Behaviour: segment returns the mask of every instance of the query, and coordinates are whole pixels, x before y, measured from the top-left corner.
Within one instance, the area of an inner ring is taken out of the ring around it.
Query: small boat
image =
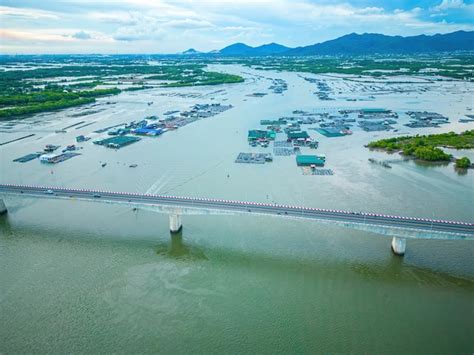
[[[135,164],[132,164],[128,166],[131,168],[135,168],[139,165]]]
[[[102,167],[104,167],[108,164],[104,162],[104,163],[101,164]]]

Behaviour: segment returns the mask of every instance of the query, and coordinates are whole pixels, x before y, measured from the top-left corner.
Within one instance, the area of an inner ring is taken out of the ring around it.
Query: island
[[[458,134],[454,132],[430,135],[402,136],[378,140],[369,143],[367,147],[373,149],[380,149],[389,152],[400,152],[403,156],[412,157],[421,160],[435,162],[450,161],[454,159],[451,155],[446,153],[438,147],[457,149],[470,149],[474,148],[474,130],[469,130]],[[472,164],[466,156],[456,160],[456,167],[461,168],[468,168]]]

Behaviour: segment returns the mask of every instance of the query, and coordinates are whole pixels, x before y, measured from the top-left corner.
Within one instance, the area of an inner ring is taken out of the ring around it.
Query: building
[[[343,129],[345,129],[345,127],[327,127],[323,128],[319,128],[315,130],[326,137],[340,137],[345,135],[345,133],[343,133]]]
[[[52,153],[50,154],[45,154],[40,156],[40,158],[39,158],[41,163],[54,163],[56,159],[61,155],[59,154]]]
[[[134,134],[140,135],[157,136],[163,133],[163,130],[160,128],[138,128],[133,131]]]
[[[319,166],[324,166],[325,162],[322,158],[315,155],[297,155],[296,158],[296,162],[298,166],[312,166],[310,165]]]
[[[130,136],[117,136],[113,137],[96,141],[93,142],[94,144],[101,145],[111,148],[120,148],[138,141],[142,139],[141,138]]]
[[[250,141],[254,141],[264,139],[274,140],[276,136],[276,132],[272,131],[262,130],[249,130],[248,133],[248,140]]]
[[[291,131],[287,133],[288,140],[294,140],[303,139],[305,140],[310,138],[309,134],[305,131],[293,132],[295,131]]]
[[[84,142],[90,139],[89,137],[85,137],[84,135],[81,135],[76,137],[76,142],[81,143],[79,142]]]

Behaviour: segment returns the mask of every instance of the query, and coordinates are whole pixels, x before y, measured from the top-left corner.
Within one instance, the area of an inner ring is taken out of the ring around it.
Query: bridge
[[[229,200],[132,193],[70,188],[0,184],[0,213],[6,213],[7,209],[3,197],[7,195],[23,196],[30,198],[65,199],[71,199],[116,204],[122,204],[161,213],[169,214],[170,231],[177,234],[182,228],[182,215],[193,214],[234,214],[238,213],[263,215],[277,217],[310,220],[338,225],[344,227],[362,230],[392,237],[391,248],[396,255],[404,255],[406,248],[406,238],[465,240],[474,240],[474,223],[389,215],[338,210],[324,209],[298,206]]]

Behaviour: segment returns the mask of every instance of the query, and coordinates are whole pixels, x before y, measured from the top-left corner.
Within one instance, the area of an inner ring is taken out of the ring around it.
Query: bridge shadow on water
[[[170,233],[170,243],[162,242],[156,247],[156,251],[157,255],[163,256],[179,260],[208,260],[208,259],[203,249],[195,246],[188,246],[183,240],[183,229],[176,233]]]
[[[424,284],[429,285],[448,285],[465,289],[474,290],[474,280],[471,276],[457,275],[441,270],[436,270],[428,266],[422,265],[416,260],[409,260],[391,254],[385,258],[376,260],[364,259],[356,255],[349,259],[331,255],[310,257],[285,254],[275,250],[253,250],[247,251],[233,247],[203,245],[199,245],[191,238],[187,241],[185,232],[163,234],[159,233],[157,239],[143,238],[139,239],[128,235],[124,237],[111,234],[103,234],[64,231],[59,228],[47,229],[35,226],[19,227],[9,221],[8,216],[0,216],[0,243],[7,243],[12,240],[43,240],[53,250],[58,243],[70,243],[72,248],[83,248],[86,253],[89,247],[99,251],[103,249],[106,256],[112,248],[118,248],[118,252],[126,253],[130,250],[150,261],[150,250],[157,259],[166,259],[189,264],[198,263],[219,263],[231,268],[249,267],[256,272],[263,272],[269,270],[289,275],[305,274],[315,279],[320,278],[327,278],[329,274],[338,277],[349,272],[354,277],[369,281],[400,285]]]

